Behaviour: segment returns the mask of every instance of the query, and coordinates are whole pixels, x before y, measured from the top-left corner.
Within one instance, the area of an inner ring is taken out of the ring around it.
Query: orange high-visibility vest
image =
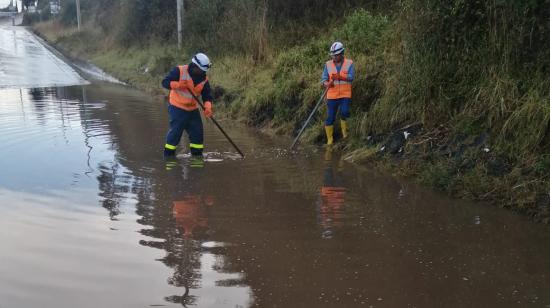
[[[321,190],[321,194],[323,202],[329,207],[332,208],[340,208],[344,203],[344,198],[346,191],[347,190],[343,187],[322,186]]]
[[[193,97],[189,89],[170,89],[169,100],[170,104],[187,111],[191,111],[197,109],[198,107],[197,103]],[[188,64],[183,66],[179,66],[180,74],[180,80],[189,80],[193,85],[193,81],[188,71]],[[192,88],[195,95],[200,94],[205,84],[208,80],[206,77],[205,80]]]
[[[334,87],[330,88],[327,93],[327,99],[352,98],[352,85],[351,81],[338,80],[334,80]],[[354,61],[345,58],[340,71],[340,76],[347,78],[348,74],[350,68]],[[332,74],[338,74],[336,66],[332,60],[326,62],[326,65],[330,82]]]
[[[321,189],[321,203],[319,209],[319,217],[321,221],[321,225],[326,228],[334,227],[341,225],[344,217],[344,209],[346,188],[342,187],[323,186]]]
[[[206,215],[205,211],[201,203],[201,200],[199,196],[190,196],[182,200],[173,202],[172,213],[175,219],[177,224],[183,229],[185,238],[189,238],[192,234],[195,229],[200,228],[208,228],[208,219]]]

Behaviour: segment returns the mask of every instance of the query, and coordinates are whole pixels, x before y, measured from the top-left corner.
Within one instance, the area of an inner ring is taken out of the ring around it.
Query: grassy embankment
[[[350,124],[352,128],[351,139],[336,144],[349,154],[349,160],[374,161],[397,173],[415,177],[424,183],[453,195],[478,200],[488,200],[502,206],[526,212],[543,221],[550,221],[550,111],[549,48],[546,38],[550,27],[545,24],[544,1],[535,1],[528,6],[488,3],[466,4],[458,0],[447,6],[429,2],[405,1],[398,11],[388,16],[373,14],[361,9],[350,14],[329,31],[308,38],[290,48],[277,47],[274,41],[260,62],[251,54],[235,52],[216,52],[213,56],[212,83],[224,87],[225,94],[221,99],[228,115],[257,127],[267,128],[278,134],[289,135],[294,134],[310,111],[321,92],[319,81],[322,64],[327,58],[327,48],[334,39],[343,41],[357,68],[357,78],[354,84],[354,99]],[[149,43],[125,48],[103,33],[94,33],[92,26],[79,33],[69,28],[59,28],[53,23],[36,24],[35,29],[53,43],[77,56],[86,58],[123,80],[152,93],[161,93],[159,81],[170,66],[188,61],[188,54],[175,52],[175,45]],[[305,142],[321,143],[323,139],[321,115],[304,136]]]

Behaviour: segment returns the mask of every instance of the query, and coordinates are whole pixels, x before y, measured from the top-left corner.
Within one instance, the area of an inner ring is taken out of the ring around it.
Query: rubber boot
[[[170,171],[178,166],[178,162],[174,160],[170,159],[165,161],[165,169],[166,171]]]
[[[204,160],[202,155],[200,156],[193,155],[190,159],[190,167],[193,168],[200,168],[204,167]]]
[[[163,155],[165,157],[163,158],[168,158],[175,157],[176,153],[176,150],[166,149],[165,147]]]
[[[340,123],[342,135],[343,138],[347,138],[348,134],[347,124],[346,120],[341,120]]]
[[[332,145],[333,143],[333,136],[334,126],[332,125],[326,125],[325,128],[325,130],[327,138],[327,145]]]

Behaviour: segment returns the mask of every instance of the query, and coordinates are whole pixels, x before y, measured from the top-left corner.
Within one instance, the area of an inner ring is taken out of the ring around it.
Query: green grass
[[[357,9],[327,31],[302,40],[302,44],[281,48],[267,48],[278,44],[262,45],[262,59],[233,45],[227,52],[216,52],[211,55],[213,66],[210,79],[213,85],[223,87],[226,94],[218,105],[227,115],[253,126],[260,127],[280,135],[292,136],[298,131],[322,93],[320,80],[324,62],[328,60],[328,48],[333,40],[342,40],[347,47],[346,55],[355,61],[357,74],[354,83],[350,137],[343,148],[350,153],[349,158],[358,161],[377,161],[396,172],[416,177],[425,184],[457,196],[494,201],[499,204],[520,209],[533,207],[537,194],[550,192],[548,176],[550,172],[550,81],[548,77],[548,59],[543,30],[532,28],[531,55],[525,54],[525,32],[522,27],[531,24],[504,3],[496,9],[490,3],[454,1],[443,7],[438,2],[407,0],[391,17]],[[163,93],[159,82],[169,68],[189,61],[190,47],[213,42],[195,42],[180,52],[175,46],[156,42],[142,42],[139,46],[121,47],[110,37],[103,37],[93,27],[80,32],[50,23],[36,26],[38,30],[51,41],[74,53],[88,58],[117,77],[152,93]],[[413,123],[420,123],[423,129],[410,140],[399,158],[377,155],[384,139],[400,128]],[[327,108],[322,108],[304,134],[302,142],[321,143],[324,137],[323,122]],[[501,175],[491,175],[491,164],[503,163],[508,167]],[[485,13],[488,8],[498,10],[502,15],[502,23],[497,23]],[[366,144],[369,136],[381,137],[379,144]],[[464,154],[448,153],[463,146]],[[482,135],[487,137],[481,145],[474,143]],[[90,49],[88,41],[99,42]],[[479,26],[480,20],[487,21],[486,25]],[[278,31],[270,37],[282,36]],[[527,10],[525,14],[540,14]]]

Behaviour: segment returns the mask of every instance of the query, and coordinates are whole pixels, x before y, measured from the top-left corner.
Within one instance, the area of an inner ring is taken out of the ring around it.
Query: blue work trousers
[[[176,107],[170,104],[168,109],[170,120],[170,128],[167,135],[165,148],[175,150],[175,148],[179,143],[184,130],[187,131],[189,137],[191,153],[193,155],[202,155],[203,147],[203,127],[200,112],[198,109],[191,111],[187,111]]]
[[[329,126],[334,124],[338,110],[340,110],[340,117],[343,121],[350,117],[350,113],[349,106],[351,102],[351,98],[342,98],[338,99],[328,99],[327,102],[328,115],[324,125]]]

